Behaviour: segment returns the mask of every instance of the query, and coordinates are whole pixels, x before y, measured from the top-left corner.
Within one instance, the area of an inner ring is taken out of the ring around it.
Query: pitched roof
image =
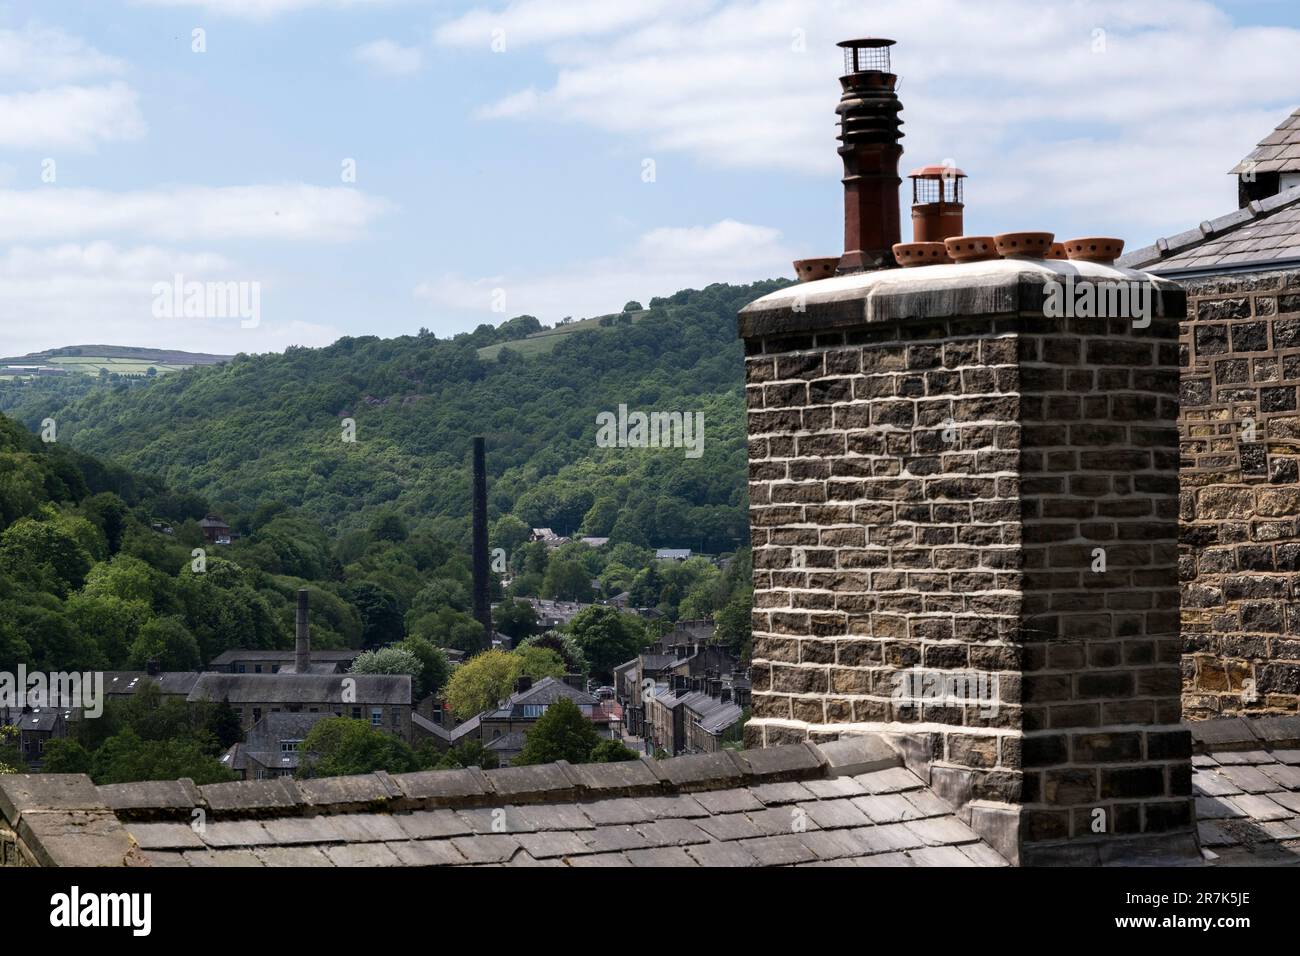
[[[517,753],[523,750],[527,737],[523,731],[513,731],[498,737],[494,738],[484,744],[485,749],[495,752]]]
[[[158,684],[164,694],[189,695],[200,676],[199,672],[163,672],[151,675],[144,671],[111,671],[104,673],[104,693],[111,695],[136,693],[140,688],[142,681],[151,681]]]
[[[206,700],[217,701],[228,699],[231,704],[273,702],[292,704],[343,703],[344,680],[354,682],[355,700],[358,704],[410,704],[412,700],[412,683],[409,675],[228,674],[209,672],[200,675],[188,697],[190,701]]]
[[[594,706],[599,702],[593,695],[577,689],[554,677],[548,677],[539,681],[526,690],[515,692],[499,707],[484,714],[487,718],[507,719],[525,705],[548,705],[566,696],[577,704]]]
[[[451,733],[438,723],[429,719],[417,712],[413,712],[411,717],[414,727],[449,744],[451,740]]]
[[[1250,271],[1300,263],[1300,186],[1295,186],[1262,201],[1252,201],[1247,206],[1179,234],[1158,240],[1152,245],[1135,250],[1121,257],[1116,264],[1124,268],[1144,270],[1158,275]]]
[[[0,809],[30,836],[24,848],[42,865],[479,865],[546,866],[1006,865],[1006,861],[955,816],[880,737],[862,735],[821,746],[798,744],[753,751],[575,766],[562,763],[492,770],[471,769],[300,780],[290,778],[197,786],[186,780],[95,787],[85,775],[13,775],[0,777]],[[207,824],[198,833],[190,826],[195,808],[203,808]],[[85,832],[84,838],[65,838],[73,824]]]
[[[1241,174],[1252,169],[1256,172],[1285,172],[1300,171],[1300,108],[1286,118],[1270,134],[1260,141],[1254,150],[1229,171],[1234,174]]]
[[[266,714],[250,729],[245,743],[232,746],[223,758],[222,763],[236,770],[243,770],[250,760],[264,767],[286,770],[296,769],[299,762],[299,752],[282,752],[280,742],[287,740],[303,741],[317,722],[332,715],[319,713],[281,713]]]

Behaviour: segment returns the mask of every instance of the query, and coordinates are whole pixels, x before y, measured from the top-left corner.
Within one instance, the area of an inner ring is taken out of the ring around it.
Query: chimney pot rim
[[[842,48],[881,48],[891,46],[896,44],[896,40],[880,37],[866,37],[839,41],[836,45]]]
[[[969,178],[967,174],[958,167],[941,164],[929,164],[918,168],[908,173],[908,178],[940,178],[944,177],[963,178]]]

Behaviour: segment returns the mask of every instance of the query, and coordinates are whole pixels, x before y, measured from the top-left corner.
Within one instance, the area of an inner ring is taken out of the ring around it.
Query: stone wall
[[[1180,575],[1183,583],[1182,622],[1185,647],[1183,686],[1185,715],[1194,718],[1236,713],[1300,713],[1300,413],[1297,409],[1297,390],[1300,385],[1300,271],[1187,280],[1188,310],[1181,332],[1181,519]]]
[[[1013,809],[1020,860],[1097,859],[1096,844],[1110,839],[1190,831],[1190,739],[1180,723],[1177,551],[1177,321],[1159,318],[1140,331],[1128,320],[1043,318],[1040,285],[1017,289],[1021,307],[1010,313],[852,322],[864,305],[810,303],[786,321],[763,299],[741,314],[747,349],[752,543],[755,567],[753,714],[747,733],[752,746],[857,732],[900,733],[921,746],[932,783],[969,814],[985,803]],[[994,707],[969,699],[914,700],[899,682],[916,669],[929,678],[992,688]],[[1184,303],[1175,291],[1166,304],[1178,315]],[[980,291],[973,300],[1007,301]]]

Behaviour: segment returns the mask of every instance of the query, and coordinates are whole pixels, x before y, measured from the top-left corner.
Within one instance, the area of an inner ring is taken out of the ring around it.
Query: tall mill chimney
[[[308,589],[302,588],[297,591],[296,624],[295,661],[295,673],[300,674],[309,673],[311,660],[308,603]]]
[[[843,274],[896,266],[891,247],[900,240],[898,161],[901,155],[901,104],[895,92],[896,76],[891,72],[889,47],[896,41],[880,38],[866,38],[839,42],[845,53],[845,74],[839,79],[844,93],[836,110],[840,117],[840,153],[844,166],[845,246],[836,274]]]
[[[485,648],[491,645],[492,623],[489,596],[486,472],[485,465],[485,440],[481,435],[473,439],[472,563],[473,571],[473,611],[475,619],[483,625],[485,632]]]

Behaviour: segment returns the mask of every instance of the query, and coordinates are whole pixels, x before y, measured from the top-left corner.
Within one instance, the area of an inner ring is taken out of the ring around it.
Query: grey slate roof
[[[1224,272],[1247,269],[1251,270],[1300,263],[1300,186],[1296,186],[1213,220],[1202,223],[1196,228],[1159,240],[1155,244],[1127,253],[1116,262],[1118,266],[1164,275],[1186,272]]]
[[[188,695],[200,677],[199,672],[162,672],[151,676],[146,671],[110,671],[104,673],[104,688],[107,695],[133,694],[139,690],[142,681],[152,681],[158,684],[165,695]]]
[[[1300,108],[1292,113],[1272,132],[1258,143],[1254,150],[1229,171],[1234,174],[1240,174],[1252,168],[1257,172],[1287,172],[1300,171]]]
[[[904,766],[899,755],[878,737],[858,737],[825,748],[801,744],[744,752],[575,766],[564,763],[492,770],[471,769],[300,780],[289,778],[196,786],[187,780],[96,787],[83,775],[12,775],[0,778],[0,809],[42,865],[243,866],[760,866],[810,865],[999,866],[1007,864]],[[195,808],[203,808],[206,825],[198,833],[190,826]]]
[[[478,739],[481,722],[480,715],[476,715],[456,726],[450,732],[450,741],[452,746],[456,746],[467,739]]]
[[[385,704],[396,705],[412,703],[412,683],[409,675],[228,674],[208,672],[200,675],[188,697],[190,701],[206,700],[217,701],[228,699],[232,705],[247,703],[276,702],[291,704],[342,703],[344,680],[355,681],[356,704]]]
[[[526,741],[526,734],[521,731],[514,731],[488,741],[484,745],[485,749],[500,753],[516,754],[522,751]]]
[[[577,689],[556,678],[548,677],[539,681],[527,690],[514,693],[499,707],[492,711],[487,712],[484,716],[490,719],[505,719],[521,716],[524,705],[548,705],[563,697],[567,697],[579,705],[595,706],[599,701],[593,695]]]
[[[1300,717],[1251,718],[1224,718],[1191,723],[1194,745],[1192,786],[1196,799],[1197,828],[1203,856],[1214,865],[1300,865]]]
[[[665,689],[656,691],[655,699],[665,706],[671,708],[683,704],[698,716],[701,727],[711,734],[719,734],[742,716],[744,709],[730,702],[723,702],[702,692],[696,691],[677,693]]]
[[[445,743],[450,744],[452,735],[442,726],[417,712],[412,712],[412,723],[417,729],[434,737]]]

